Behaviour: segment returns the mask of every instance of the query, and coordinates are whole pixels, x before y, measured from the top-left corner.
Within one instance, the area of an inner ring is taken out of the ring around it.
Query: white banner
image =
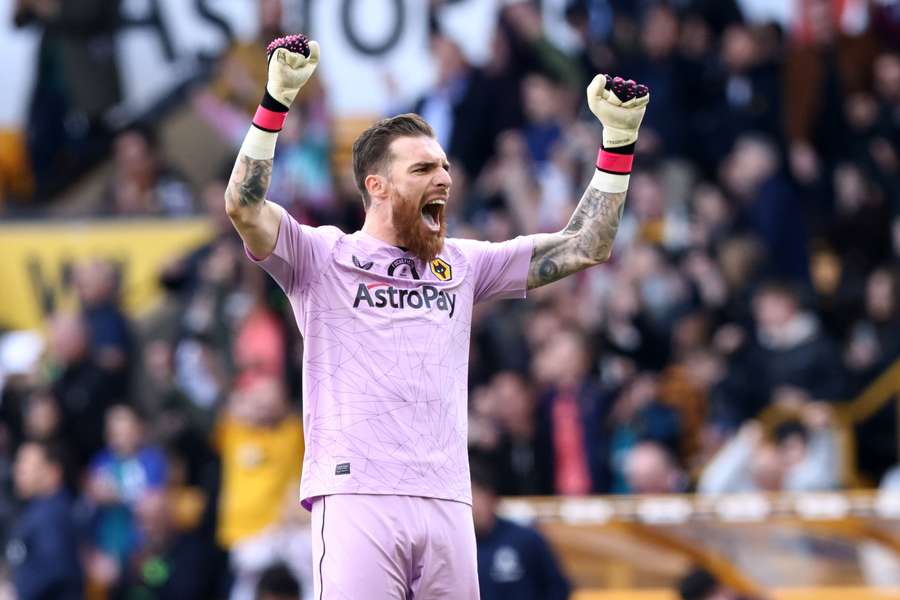
[[[380,114],[409,106],[433,81],[434,70],[428,46],[428,0],[283,0],[285,27],[305,31],[319,41],[323,50],[319,76],[323,78],[332,107],[336,115]],[[198,72],[206,58],[217,56],[227,47],[227,30],[240,39],[252,39],[258,30],[257,0],[122,0],[123,27],[117,35],[118,56],[124,95],[123,110],[130,117],[148,109]],[[4,57],[0,78],[0,128],[21,128],[25,122],[34,80],[40,27],[34,25],[17,31],[12,25],[13,0],[0,0],[0,56]],[[460,43],[468,58],[477,64],[487,60],[500,3],[506,0],[450,0],[439,9],[438,19],[444,31]]]

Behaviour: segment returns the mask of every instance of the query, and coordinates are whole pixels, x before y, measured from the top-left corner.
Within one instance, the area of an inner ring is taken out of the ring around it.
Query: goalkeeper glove
[[[289,108],[299,91],[312,75],[319,61],[319,45],[314,41],[310,41],[301,34],[274,39],[267,48],[268,62],[268,79],[263,98],[254,116],[250,130],[244,140],[240,153],[257,160],[266,160],[274,157],[277,134],[283,127]]]
[[[587,88],[587,97],[589,108],[600,121],[603,126],[603,143],[598,155],[596,166],[599,171],[615,175],[629,175],[632,168],[633,156],[639,128],[649,101],[649,89],[644,85],[636,83],[632,80],[624,80],[620,77],[611,78],[602,74],[596,76]],[[614,186],[624,188],[620,190],[610,189],[606,191],[623,191],[627,186],[627,177]],[[603,178],[607,184],[613,179]]]
[[[319,61],[319,45],[314,41],[308,41],[305,36],[298,34],[275,39],[267,46],[268,62],[268,79],[263,99],[253,119],[253,124],[260,129],[274,133],[282,129],[289,108],[299,91],[312,75]]]

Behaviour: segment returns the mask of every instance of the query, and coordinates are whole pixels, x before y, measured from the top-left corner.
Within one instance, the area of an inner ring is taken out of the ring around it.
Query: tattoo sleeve
[[[534,247],[528,275],[528,288],[532,289],[550,283],[608,259],[624,208],[626,192],[604,192],[589,186],[565,228],[561,232],[535,236]]]
[[[241,154],[238,158],[230,178],[226,192],[226,202],[235,208],[240,208],[258,206],[265,200],[265,195],[268,188],[272,172],[273,160],[269,159],[260,160],[251,158]]]

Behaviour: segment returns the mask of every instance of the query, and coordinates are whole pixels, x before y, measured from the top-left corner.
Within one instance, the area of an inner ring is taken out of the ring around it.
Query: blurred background
[[[303,31],[321,42],[323,57],[316,76],[300,95],[279,138],[269,196],[303,223],[358,229],[363,215],[349,165],[351,141],[376,118],[417,111],[432,124],[453,165],[450,234],[497,241],[563,227],[591,176],[602,129],[584,104],[584,87],[597,72],[619,74],[649,85],[652,97],[639,140],[627,205],[611,262],[533,292],[527,302],[498,302],[476,308],[470,367],[470,440],[482,599],[607,599],[900,598],[900,270],[900,1],[881,0],[0,0],[0,461],[0,599],[312,598],[308,518],[295,501],[304,441],[299,418],[302,344],[284,295],[244,254],[223,210],[224,185],[265,83],[265,44],[283,32]]]

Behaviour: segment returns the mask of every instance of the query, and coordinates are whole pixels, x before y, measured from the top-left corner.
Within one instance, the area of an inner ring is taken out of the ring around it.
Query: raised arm
[[[283,209],[265,199],[271,176],[277,135],[283,124],[290,106],[299,91],[312,74],[318,64],[319,54],[318,44],[301,36],[288,36],[274,41],[268,47],[268,80],[262,101],[241,148],[225,192],[225,206],[227,214],[249,250],[256,258],[264,258],[272,252],[276,244]]]
[[[534,247],[528,277],[528,288],[533,289],[607,260],[610,256],[614,240],[624,208],[634,149],[639,127],[649,100],[649,92],[646,87],[620,78],[610,79],[604,75],[597,75],[587,89],[588,104],[603,125],[603,145],[598,156],[597,170],[568,223],[562,231],[550,234],[537,234],[533,235]]]
[[[624,207],[626,193],[603,192],[589,185],[565,229],[558,233],[534,235],[534,248],[528,278],[529,289],[550,283],[586,268],[606,261],[610,256],[613,243]]]

